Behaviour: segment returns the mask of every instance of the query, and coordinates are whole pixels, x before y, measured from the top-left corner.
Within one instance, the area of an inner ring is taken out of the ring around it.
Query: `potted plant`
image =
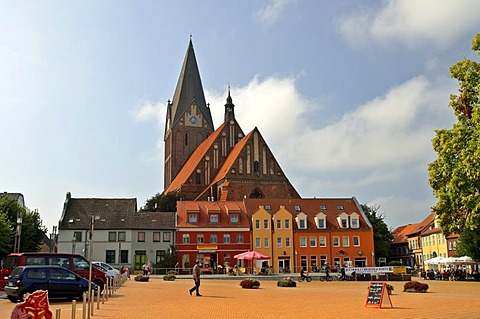
[[[240,282],[240,286],[243,288],[250,289],[258,289],[260,286],[260,282],[257,280],[248,278],[248,279],[243,280]]]
[[[281,279],[277,281],[277,286],[280,287],[296,287],[296,282],[292,280],[291,279],[290,277],[286,277],[286,278]]]
[[[427,291],[429,288],[428,284],[424,284],[417,281],[410,281],[404,284],[404,291],[407,292],[427,292]]]
[[[134,277],[135,282],[136,281],[147,282],[149,281],[149,276],[144,276],[141,274],[140,274]]]
[[[164,274],[163,279],[165,281],[174,281],[176,279],[175,272],[176,271],[172,271],[168,272],[165,276]]]

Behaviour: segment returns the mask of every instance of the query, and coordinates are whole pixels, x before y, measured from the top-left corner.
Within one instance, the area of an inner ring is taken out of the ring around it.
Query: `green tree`
[[[179,192],[171,192],[165,195],[158,193],[151,198],[146,201],[145,205],[141,209],[141,211],[148,211],[171,212],[176,212],[176,202],[182,198],[181,193]]]
[[[389,230],[387,225],[384,221],[385,215],[379,213],[379,206],[370,207],[364,204],[361,204],[361,208],[362,208],[373,227],[374,237],[374,247],[376,259],[377,258],[390,256],[390,245],[392,239],[393,241],[393,236]]]
[[[476,228],[478,229],[472,230],[468,229],[460,234],[457,249],[458,256],[469,256],[476,260],[480,260],[480,228]]]
[[[38,251],[43,243],[44,235],[48,230],[43,225],[38,211],[30,211],[24,207],[20,206],[16,200],[4,197],[0,199],[0,212],[4,214],[8,222],[14,227],[16,226],[18,216],[22,216],[22,223],[20,245],[20,251]],[[13,252],[14,247],[14,232],[12,232],[10,236],[10,252]]]
[[[1,211],[0,212],[0,256],[4,256],[8,254],[11,250],[11,242],[14,235],[13,230],[13,228],[5,213]]]
[[[444,129],[436,130],[436,137],[432,140],[434,150],[438,153],[438,157],[428,165],[429,175],[429,183],[438,202],[432,209],[435,211],[443,231],[447,235],[454,233],[461,233],[465,230],[476,230],[480,224],[480,108],[480,63],[465,59],[456,63],[450,69],[451,77],[457,79],[460,87],[458,95],[451,94],[449,104],[458,120],[451,129]],[[480,34],[476,34],[472,43],[472,50],[480,54]]]

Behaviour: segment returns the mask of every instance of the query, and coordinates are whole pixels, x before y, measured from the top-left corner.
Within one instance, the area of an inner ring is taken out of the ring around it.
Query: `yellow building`
[[[286,210],[284,206],[280,206],[279,210],[273,214],[273,242],[272,240],[273,252],[272,259],[274,262],[274,271],[279,272],[286,271],[290,271],[294,269],[294,259],[293,226],[292,227],[293,218],[291,213]]]
[[[420,238],[422,245],[422,252],[424,261],[437,257],[448,257],[448,248],[446,239],[436,219],[434,219],[434,223],[420,234]],[[425,269],[439,269],[438,265],[429,265],[425,264]]]
[[[271,256],[273,255],[272,242],[272,217],[270,213],[263,206],[259,206],[257,210],[252,214],[252,239],[251,241],[252,245],[252,249],[260,253],[266,255]],[[261,267],[261,264],[256,264],[255,267]],[[271,260],[270,260],[268,265],[272,265]]]

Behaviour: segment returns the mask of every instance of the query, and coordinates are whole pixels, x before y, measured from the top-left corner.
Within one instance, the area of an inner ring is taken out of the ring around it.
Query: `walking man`
[[[190,295],[192,295],[193,291],[196,291],[196,296],[202,296],[199,291],[200,283],[200,276],[201,272],[200,267],[200,261],[198,260],[197,259],[193,268],[193,279],[196,285],[189,290]]]

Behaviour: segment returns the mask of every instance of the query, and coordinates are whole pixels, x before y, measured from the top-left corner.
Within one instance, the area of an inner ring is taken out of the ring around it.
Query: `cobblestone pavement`
[[[450,318],[480,318],[480,282],[421,281],[430,285],[429,293],[410,293],[402,292],[404,282],[388,282],[396,288],[391,298],[393,308],[385,296],[382,308],[365,307],[368,282],[321,282],[317,281],[297,283],[297,288],[278,288],[275,281],[261,281],[260,289],[242,289],[239,285],[241,278],[233,280],[221,280],[202,279],[201,288],[202,297],[190,296],[187,290],[193,286],[193,279],[179,279],[167,283],[160,278],[153,278],[148,282],[128,281],[111,297],[97,309],[95,304],[93,318],[131,319],[170,318],[246,318],[250,319],[271,318]],[[52,301],[50,307],[55,316],[56,309],[62,309],[61,319],[72,319],[71,303],[64,301]],[[0,296],[0,318],[8,319],[15,304]],[[76,319],[81,318],[82,305],[80,301],[77,305]]]

